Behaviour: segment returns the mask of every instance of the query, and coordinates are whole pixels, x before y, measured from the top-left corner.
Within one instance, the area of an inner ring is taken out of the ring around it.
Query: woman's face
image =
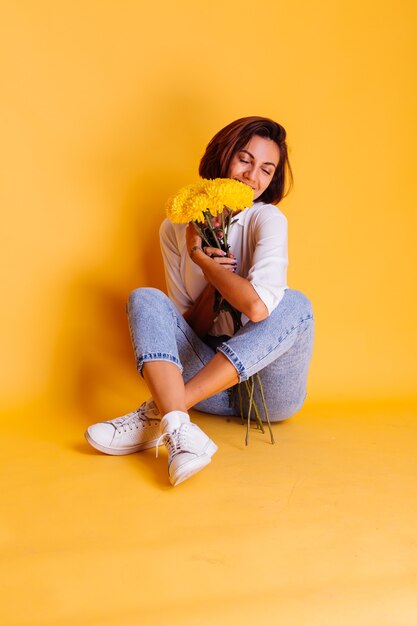
[[[229,169],[228,177],[245,183],[252,187],[254,191],[254,200],[261,196],[272,180],[275,171],[279,160],[279,149],[277,144],[272,139],[254,135],[244,147],[233,156]]]

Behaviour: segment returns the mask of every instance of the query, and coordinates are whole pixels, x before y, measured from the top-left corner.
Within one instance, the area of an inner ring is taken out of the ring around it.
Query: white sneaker
[[[154,402],[151,400],[144,403],[136,410],[118,418],[104,422],[94,424],[86,430],[85,435],[87,440],[93,447],[102,452],[112,455],[125,455],[134,453],[155,446],[160,435],[160,414]]]
[[[179,411],[173,411],[164,416],[161,422],[161,429],[163,432],[157,442],[157,447],[156,456],[158,456],[158,446],[163,442],[166,446],[169,454],[168,463],[169,478],[172,485],[175,486],[193,475],[202,469],[211,462],[211,458],[218,448],[216,444],[195,424],[190,422],[188,415]]]

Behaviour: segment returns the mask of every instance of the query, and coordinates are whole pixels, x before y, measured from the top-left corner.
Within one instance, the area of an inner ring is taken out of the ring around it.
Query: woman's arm
[[[204,288],[200,295],[195,302],[191,301],[183,283],[180,269],[181,255],[175,230],[171,222],[167,219],[160,225],[160,241],[161,251],[164,263],[165,277],[168,295],[181,312],[188,323],[200,338],[204,337],[210,329],[214,321],[214,287],[208,283]],[[225,261],[230,269],[232,260]],[[222,259],[217,259],[218,262],[222,262]]]
[[[214,298],[215,288],[209,283],[204,289],[193,305],[183,315],[184,318],[198,336],[202,338],[208,333],[214,321]]]
[[[168,296],[177,307],[182,314],[191,306],[192,301],[184,285],[181,273],[181,252],[179,247],[177,234],[173,224],[166,218],[162,223],[159,230],[160,243],[160,247],[164,265],[165,280],[167,289]]]
[[[214,321],[214,310],[215,288],[209,281],[200,295],[190,308],[183,315],[186,320],[199,337],[203,338],[210,329]],[[230,251],[227,255],[219,256],[219,249],[211,248],[206,247],[203,252],[210,257],[215,254],[214,262],[220,265],[226,270],[235,272],[236,262],[234,255]],[[192,255],[195,253],[192,250]]]
[[[223,265],[205,254],[201,247],[201,239],[198,234],[193,225],[188,225],[186,232],[187,249],[193,261],[200,267],[209,283],[220,292],[223,297],[236,309],[247,316],[250,321],[257,322],[263,320],[268,316],[269,312],[266,306],[248,280],[239,276],[222,266]]]

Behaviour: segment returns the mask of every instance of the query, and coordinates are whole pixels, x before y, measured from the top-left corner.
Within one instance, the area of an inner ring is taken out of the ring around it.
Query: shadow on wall
[[[54,349],[52,378],[50,382],[53,404],[65,405],[86,422],[108,419],[131,410],[147,395],[146,388],[136,369],[126,315],[126,303],[130,292],[137,287],[148,286],[165,290],[163,264],[159,247],[158,228],[165,215],[164,208],[167,198],[180,186],[198,175],[198,162],[209,138],[201,121],[202,102],[190,97],[167,99],[166,94],[149,94],[147,105],[150,111],[138,116],[138,110],[143,110],[144,103],[131,102],[126,111],[99,141],[94,143],[90,152],[83,151],[85,160],[79,165],[88,178],[81,182],[87,187],[101,185],[112,224],[103,259],[96,259],[101,266],[78,276],[67,277],[59,331]],[[180,121],[173,123],[172,110],[183,111]],[[105,268],[112,267],[111,276]],[[202,137],[196,142],[195,135]]]
[[[125,310],[125,294],[117,293],[108,285],[100,284],[92,277],[81,279],[68,288],[68,296],[62,311],[62,326],[56,345],[52,386],[56,401],[65,402],[66,406],[83,415],[105,419],[107,409],[104,405],[109,396],[121,393],[120,381],[133,375],[138,376],[135,367]]]
[[[160,252],[158,232],[160,223],[164,217],[163,209],[149,212],[144,216],[137,204],[143,175],[141,174],[127,193],[126,201],[118,209],[118,223],[108,244],[104,260],[98,259],[99,267],[68,282],[60,316],[61,326],[57,337],[53,359],[54,364],[51,383],[53,404],[62,405],[63,401],[68,409],[86,423],[110,419],[136,408],[147,395],[145,384],[136,369],[126,313],[126,304],[131,290],[141,286],[149,286],[165,290],[163,263]],[[151,203],[163,207],[163,199],[168,192],[161,187]],[[151,180],[150,187],[157,189],[157,180]]]
[[[124,290],[116,291],[112,285],[100,283],[96,277],[92,276],[79,279],[68,288],[66,302],[64,303],[61,317],[62,323],[55,347],[52,387],[53,403],[63,404],[87,423],[109,419],[129,411],[139,405],[146,395],[146,387],[137,371],[130,335],[126,311],[126,304],[130,291],[141,285],[135,284]],[[163,289],[163,285],[154,280],[148,285]]]

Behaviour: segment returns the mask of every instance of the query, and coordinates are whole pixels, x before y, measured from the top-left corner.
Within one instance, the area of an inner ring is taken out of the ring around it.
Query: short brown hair
[[[202,178],[210,179],[227,177],[231,161],[236,153],[244,147],[254,135],[272,139],[279,146],[279,162],[269,186],[257,200],[267,203],[276,204],[288,194],[293,184],[293,177],[291,167],[289,162],[286,141],[286,132],[283,126],[268,118],[256,116],[251,116],[238,119],[220,130],[210,141],[200,162],[199,173]],[[288,190],[284,193],[287,171],[289,176],[290,184]]]

